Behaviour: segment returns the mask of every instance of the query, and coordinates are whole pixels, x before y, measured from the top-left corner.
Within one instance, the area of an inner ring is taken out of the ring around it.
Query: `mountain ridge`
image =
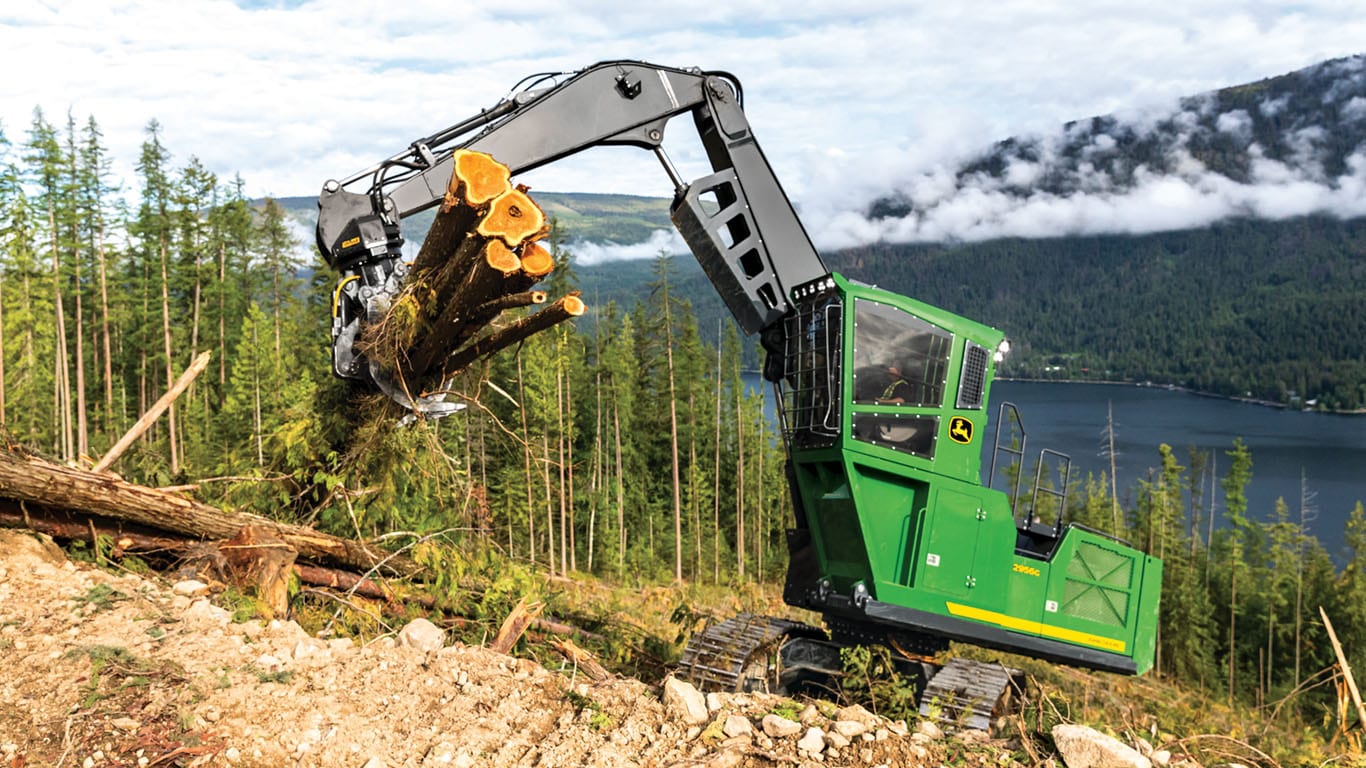
[[[832,269],[982,320],[1005,330],[1017,344],[1002,373],[1016,376],[1150,380],[1212,393],[1341,410],[1366,406],[1366,344],[1366,313],[1357,310],[1366,282],[1366,56],[1353,56],[1179,100],[1171,113],[1098,116],[1062,123],[1057,134],[1013,137],[987,148],[960,167],[915,178],[865,209],[869,239],[861,245],[822,252]],[[660,229],[670,229],[665,198],[538,192],[535,197],[561,225],[571,254],[591,241],[641,244]],[[652,276],[649,262],[575,265],[579,286],[590,303],[615,302],[628,310]],[[704,337],[729,317],[692,259],[678,259],[676,291],[691,301]],[[931,240],[947,218],[962,215],[977,201],[979,228]],[[404,230],[411,244],[422,241],[423,220],[416,216]],[[299,207],[312,207],[314,198],[295,198]]]

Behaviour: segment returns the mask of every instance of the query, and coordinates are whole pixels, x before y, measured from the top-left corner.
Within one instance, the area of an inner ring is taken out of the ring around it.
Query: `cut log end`
[[[509,169],[486,153],[470,150],[460,150],[453,154],[453,169],[448,188],[448,200],[453,198],[475,207],[482,206],[511,190]]]
[[[564,311],[571,317],[578,317],[583,315],[586,310],[586,305],[578,295],[571,294],[566,296],[561,300]]]
[[[501,238],[510,248],[515,248],[528,240],[533,240],[546,232],[546,222],[543,210],[521,189],[514,189],[500,195],[490,203],[488,211],[478,225],[476,231],[479,235],[489,238]]]
[[[549,274],[555,269],[555,261],[550,252],[536,242],[524,244],[521,255],[521,261],[522,269],[527,276],[539,279]]]
[[[501,240],[490,240],[486,245],[484,254],[487,266],[507,276],[519,271],[523,268],[522,259]]]

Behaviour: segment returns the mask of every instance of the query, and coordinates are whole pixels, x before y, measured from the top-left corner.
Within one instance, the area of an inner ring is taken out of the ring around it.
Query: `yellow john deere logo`
[[[953,416],[949,423],[949,437],[955,442],[966,445],[972,442],[974,430],[974,424],[968,419],[961,416]]]

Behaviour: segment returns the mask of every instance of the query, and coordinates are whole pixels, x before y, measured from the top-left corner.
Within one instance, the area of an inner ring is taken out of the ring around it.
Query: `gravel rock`
[[[922,734],[930,739],[937,740],[944,738],[944,732],[937,724],[929,720],[921,720],[917,725],[917,733]]]
[[[744,735],[750,735],[753,731],[753,726],[748,718],[734,714],[730,714],[726,719],[722,730],[725,735],[732,738]]]
[[[837,721],[852,721],[862,723],[868,731],[876,728],[879,724],[879,718],[868,710],[859,705],[852,705],[838,710],[834,719]]]
[[[727,749],[718,753],[704,764],[709,768],[738,768],[744,763],[744,752],[736,749]]]
[[[709,714],[704,696],[691,684],[671,676],[665,680],[663,688],[663,700],[666,707],[675,717],[691,725],[698,725],[709,721]]]
[[[1136,750],[1109,736],[1082,725],[1060,724],[1053,727],[1051,734],[1055,744],[1067,768],[1151,768],[1151,762]]]
[[[428,620],[423,618],[416,618],[403,627],[398,634],[398,646],[411,648],[421,653],[427,653],[438,650],[445,644],[445,633]]]
[[[762,719],[761,726],[765,734],[774,738],[782,738],[795,736],[802,731],[802,726],[798,723],[775,714],[768,714]]]
[[[817,754],[823,751],[826,745],[825,735],[821,728],[815,727],[807,728],[807,730],[803,737],[799,740],[797,745],[800,750],[804,750],[813,754]]]
[[[195,597],[208,595],[210,590],[209,586],[202,581],[190,579],[181,581],[173,585],[172,592],[176,595],[187,597]]]
[[[863,734],[868,730],[867,726],[863,723],[855,720],[837,720],[833,726],[833,732],[839,734],[842,738],[851,739]]]

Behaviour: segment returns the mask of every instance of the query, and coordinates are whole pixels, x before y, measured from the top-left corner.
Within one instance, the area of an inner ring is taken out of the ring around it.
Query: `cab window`
[[[950,333],[918,317],[890,306],[866,299],[858,299],[855,303],[854,364],[854,403],[909,407],[938,407],[943,404],[946,378],[953,338]]]

